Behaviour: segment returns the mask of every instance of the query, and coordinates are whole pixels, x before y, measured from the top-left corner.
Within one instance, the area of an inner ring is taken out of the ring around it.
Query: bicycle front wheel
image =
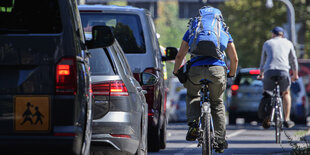
[[[280,107],[276,108],[276,115],[274,116],[277,116],[273,119],[275,119],[275,133],[276,143],[279,144],[281,143],[281,130],[282,124],[280,114],[280,110],[279,108]]]
[[[211,135],[210,128],[210,114],[206,113],[205,113],[202,118],[202,127],[203,131],[202,135],[203,139],[202,148],[202,155],[211,155],[212,153]]]

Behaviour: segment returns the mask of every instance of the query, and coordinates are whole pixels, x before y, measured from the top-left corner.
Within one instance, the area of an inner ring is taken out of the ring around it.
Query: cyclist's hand
[[[260,73],[257,77],[257,80],[262,80],[264,76],[261,74]]]
[[[230,75],[230,72],[227,73],[227,78],[232,78],[236,76],[234,75]]]
[[[296,82],[294,81],[298,80],[299,76],[297,75],[293,75],[291,78],[292,82]]]

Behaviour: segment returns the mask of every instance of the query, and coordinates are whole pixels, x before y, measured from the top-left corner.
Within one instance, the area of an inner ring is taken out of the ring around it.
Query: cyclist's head
[[[273,36],[279,36],[284,37],[284,29],[282,27],[276,26],[277,27],[273,28],[271,32],[275,35]]]

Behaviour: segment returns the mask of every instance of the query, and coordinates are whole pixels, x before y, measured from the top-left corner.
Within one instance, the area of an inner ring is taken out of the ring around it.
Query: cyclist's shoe
[[[262,123],[263,128],[266,129],[270,128],[270,123],[271,125],[270,118],[269,117],[265,117]]]
[[[216,147],[215,145],[215,149],[214,147],[216,153],[223,153],[225,148],[226,150],[228,148],[228,144],[226,140],[222,143],[218,143]]]
[[[189,126],[189,128],[186,136],[186,140],[189,141],[195,141],[197,138],[199,133],[198,131],[199,129],[198,130],[198,125],[195,120],[194,122],[192,122],[188,124]]]
[[[283,126],[287,128],[291,128],[296,125],[295,124],[293,121],[289,120],[288,121],[284,121],[283,125],[285,125]]]

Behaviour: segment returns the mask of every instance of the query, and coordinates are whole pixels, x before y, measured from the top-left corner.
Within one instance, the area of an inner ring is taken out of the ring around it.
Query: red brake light
[[[260,74],[260,70],[251,70],[250,69],[249,74],[258,74],[256,75]]]
[[[58,75],[70,75],[70,65],[57,65],[57,69]]]
[[[122,82],[124,81],[112,81],[111,84],[110,92],[110,96],[128,96],[128,91],[124,83]]]
[[[71,58],[63,58],[57,63],[56,68],[56,93],[59,94],[76,94],[77,81],[76,68],[76,61],[74,57],[69,57]]]
[[[237,91],[239,88],[239,86],[237,85],[232,85],[231,88],[232,91]]]
[[[115,80],[117,81],[110,81],[99,83],[92,84],[92,88],[94,96],[95,95],[113,96],[129,96],[128,91],[124,83],[120,80]]]
[[[95,95],[100,95],[109,96],[110,94],[110,80],[109,82],[105,82],[101,83],[92,84],[92,88],[94,96]]]
[[[118,134],[109,134],[113,137],[124,138],[131,138],[131,136],[130,135]]]

